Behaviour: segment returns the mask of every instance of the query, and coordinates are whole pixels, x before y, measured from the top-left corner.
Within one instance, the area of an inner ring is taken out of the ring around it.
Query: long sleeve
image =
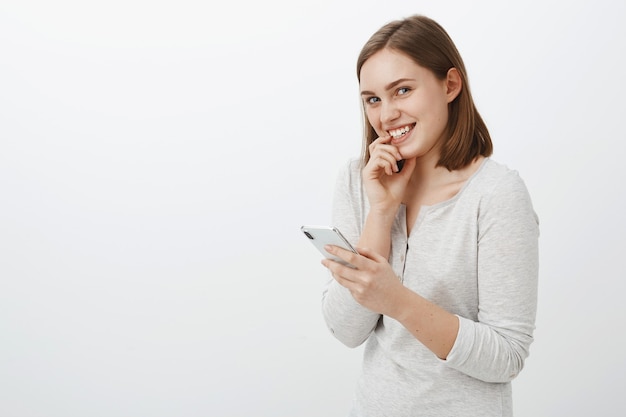
[[[356,303],[350,293],[331,279],[323,296],[324,318],[337,338],[348,346],[357,346],[365,341],[362,375],[357,386],[355,415],[439,415],[503,417],[512,415],[511,381],[522,370],[533,339],[537,302],[539,225],[526,186],[517,173],[488,158],[453,198],[422,208],[408,235],[406,224],[406,209],[400,209],[391,230],[391,264],[404,286],[458,317],[460,324],[454,344],[446,359],[441,360],[422,344],[397,320],[370,312]],[[334,202],[333,221],[352,243],[358,241],[368,208],[361,185],[359,167],[353,164],[339,176]]]
[[[504,176],[494,190],[481,201],[478,217],[478,250],[477,254],[478,304],[477,321],[459,316],[460,326],[456,341],[445,363],[449,366],[475,378],[488,382],[507,382],[515,378],[522,369],[532,343],[537,304],[538,258],[538,221],[525,185],[514,171]]]
[[[360,345],[366,340],[377,325],[380,315],[365,308],[356,302],[348,290],[337,283],[331,276],[324,289],[322,297],[322,312],[328,328],[335,337],[347,346],[356,347]],[[358,240],[361,232],[365,214],[367,208],[358,176],[360,172],[357,168],[358,161],[354,160],[341,171],[337,180],[334,194],[332,215],[333,223],[354,246]]]

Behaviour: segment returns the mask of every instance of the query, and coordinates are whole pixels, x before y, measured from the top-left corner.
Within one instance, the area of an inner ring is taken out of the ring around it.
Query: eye
[[[397,94],[400,95],[404,95],[410,92],[411,90],[410,88],[406,87],[402,87],[397,90]]]
[[[372,105],[377,103],[380,102],[380,98],[375,96],[371,96],[373,97],[369,97],[365,98],[365,102],[368,104]]]

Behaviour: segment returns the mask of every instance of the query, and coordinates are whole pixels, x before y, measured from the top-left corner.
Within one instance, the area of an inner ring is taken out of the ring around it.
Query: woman
[[[359,255],[334,247],[325,248],[357,268],[347,267],[327,259],[322,261],[333,275],[323,295],[323,313],[330,331],[343,343],[352,348],[366,342],[362,370],[351,416],[512,416],[511,380],[520,373],[532,342],[536,310],[538,265],[538,223],[527,189],[517,173],[490,159],[492,145],[489,133],[472,100],[464,64],[451,39],[438,23],[419,15],[386,24],[367,41],[357,61],[357,71],[365,118],[365,142],[362,161],[351,161],[338,178],[333,211],[333,222],[357,248]]]

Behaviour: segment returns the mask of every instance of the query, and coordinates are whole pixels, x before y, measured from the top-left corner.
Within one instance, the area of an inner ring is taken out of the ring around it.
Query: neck
[[[441,166],[436,166],[439,159],[438,155],[432,156],[425,155],[416,160],[416,165],[405,191],[403,201],[407,206],[414,205],[418,207],[422,205],[430,205],[450,198],[458,192],[462,186],[478,168],[484,159],[483,157],[479,157],[466,166],[458,170],[450,171],[445,167]]]
[[[419,187],[439,182],[442,178],[447,176],[450,172],[448,169],[442,166],[437,166],[439,159],[439,153],[431,153],[416,159],[416,165],[409,182],[410,186],[415,186]]]

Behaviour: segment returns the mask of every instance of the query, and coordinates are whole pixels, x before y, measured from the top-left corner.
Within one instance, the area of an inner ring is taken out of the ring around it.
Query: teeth
[[[396,139],[402,136],[407,133],[410,129],[409,125],[401,128],[389,131],[389,133],[392,137]]]

